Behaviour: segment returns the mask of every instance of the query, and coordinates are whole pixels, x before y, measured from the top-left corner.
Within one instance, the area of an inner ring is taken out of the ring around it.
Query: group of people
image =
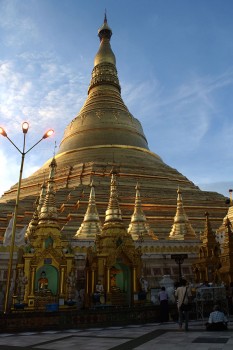
[[[192,295],[191,290],[186,280],[182,279],[179,286],[175,291],[175,296],[177,300],[178,318],[179,328],[182,329],[184,323],[185,331],[189,330],[188,326],[189,320],[189,314]],[[206,330],[211,331],[219,331],[227,329],[228,320],[225,314],[221,311],[220,306],[216,304],[213,309],[209,316],[208,321],[206,324]],[[165,287],[162,287],[160,292],[158,296],[160,303],[161,322],[166,322],[169,318],[168,299],[168,295],[165,290]]]
[[[177,304],[179,317],[179,326],[181,329],[184,322],[185,324],[185,330],[188,330],[188,310],[183,311],[181,305],[183,304],[188,305],[191,294],[190,288],[186,285],[186,281],[182,280],[179,287],[175,290],[175,296],[177,300]],[[168,294],[164,286],[162,286],[160,292],[158,293],[158,297],[160,304],[160,319],[162,323],[168,321],[169,319],[169,307],[168,298],[169,300]]]
[[[185,329],[187,332],[188,328],[189,314],[189,310],[188,306],[191,301],[192,294],[186,280],[182,280],[181,282],[181,286],[177,288],[175,294],[177,298],[177,303],[179,315],[179,327],[182,328],[182,324],[185,323]],[[215,306],[214,304],[213,310],[210,314],[208,320],[206,324],[206,330],[215,331],[219,331],[228,329],[227,328],[228,320],[226,316],[222,310],[221,312],[220,305],[216,304]],[[185,306],[182,305],[184,304]]]

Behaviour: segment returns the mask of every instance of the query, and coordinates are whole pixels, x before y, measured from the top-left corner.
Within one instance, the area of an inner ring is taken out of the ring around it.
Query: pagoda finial
[[[99,49],[95,57],[91,81],[88,90],[88,96],[83,106],[78,114],[71,122],[66,129],[58,151],[58,155],[66,156],[64,152],[71,151],[80,149],[81,155],[84,149],[89,153],[90,151],[88,147],[103,147],[103,150],[98,153],[98,157],[102,157],[101,154],[103,152],[104,160],[107,156],[109,162],[114,149],[116,150],[115,158],[119,163],[119,149],[109,145],[130,146],[130,148],[126,150],[127,154],[131,151],[131,145],[136,152],[136,147],[149,150],[148,144],[140,123],[129,111],[121,96],[121,90],[117,72],[115,56],[111,48],[110,39],[112,32],[107,22],[107,14],[105,20],[98,32],[100,39],[100,44]],[[156,156],[157,161],[162,161],[157,155]],[[130,156],[129,163],[132,161]]]
[[[58,217],[57,210],[55,202],[55,183],[54,178],[57,165],[56,161],[54,156],[49,166],[50,167],[50,171],[49,178],[47,186],[47,190],[43,204],[40,210],[39,217],[39,225],[43,224],[50,224],[58,226]]]
[[[110,173],[111,174],[111,178],[110,195],[109,201],[105,216],[105,223],[112,222],[122,222],[121,210],[120,210],[119,206],[117,189],[116,182],[116,177],[117,173],[115,168],[113,167]]]
[[[144,241],[145,239],[146,238],[153,239],[157,239],[157,238],[151,231],[148,223],[147,222],[146,217],[142,209],[141,203],[140,192],[140,186],[138,182],[135,187],[136,191],[135,202],[134,211],[131,217],[131,221],[128,229],[128,233],[131,234],[133,239],[138,241],[139,237],[142,237]]]
[[[92,73],[92,79],[88,92],[89,94],[90,89],[94,83],[95,86],[97,82],[100,83],[100,78],[99,74],[101,74],[102,78],[106,76],[106,72],[107,73],[108,79],[108,82],[110,77],[112,82],[113,75],[115,79],[115,85],[119,91],[120,93],[120,89],[116,68],[116,59],[114,54],[111,48],[110,42],[112,34],[112,31],[107,22],[107,16],[105,12],[104,22],[103,25],[99,28],[98,32],[98,36],[100,40],[100,46],[94,60],[94,69]],[[100,72],[96,72],[95,67],[99,65],[102,64]],[[110,75],[109,73],[109,69],[110,68],[105,65],[109,65],[110,64],[112,65],[111,69],[113,69],[112,73]]]
[[[54,144],[54,148],[53,159],[55,156],[56,149],[57,147],[56,140],[55,140]]]
[[[84,219],[82,223],[75,236],[75,238],[82,239],[86,239],[90,237],[95,237],[96,235],[101,233],[101,224],[96,206],[95,197],[95,193],[93,180],[92,179],[90,186],[91,187],[88,205]]]
[[[201,237],[203,243],[216,244],[216,240],[212,229],[209,217],[209,212],[205,212],[205,226],[203,235]]]
[[[169,239],[183,240],[188,239],[193,239],[197,238],[194,230],[189,222],[188,218],[185,212],[183,205],[182,193],[180,188],[178,186],[177,193],[177,207],[176,214],[174,218],[174,223],[171,230],[169,235]]]
[[[105,7],[104,23],[107,23],[107,11]]]

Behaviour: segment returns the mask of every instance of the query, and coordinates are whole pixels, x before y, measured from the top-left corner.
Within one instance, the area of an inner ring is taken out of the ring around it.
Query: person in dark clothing
[[[160,318],[161,322],[167,322],[169,319],[169,314],[168,299],[168,295],[165,289],[165,287],[162,287],[160,292],[159,292],[158,296],[160,303]]]

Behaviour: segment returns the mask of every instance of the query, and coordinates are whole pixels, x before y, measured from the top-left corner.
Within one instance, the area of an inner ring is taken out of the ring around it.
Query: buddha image
[[[46,272],[44,271],[42,271],[39,279],[38,280],[38,289],[39,291],[48,290],[48,278],[46,276]]]
[[[110,271],[110,281],[111,289],[114,290],[119,290],[119,287],[117,285],[117,280],[116,278],[117,274],[121,273],[123,271],[119,269],[117,269],[117,268],[113,266]]]

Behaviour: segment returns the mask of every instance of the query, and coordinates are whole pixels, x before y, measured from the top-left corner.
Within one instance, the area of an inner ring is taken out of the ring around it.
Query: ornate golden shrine
[[[115,172],[112,172],[110,197],[108,207],[106,211],[105,220],[101,233],[97,234],[94,247],[89,247],[87,254],[86,279],[86,287],[85,294],[86,306],[90,306],[93,302],[93,297],[96,291],[95,286],[99,280],[103,286],[105,297],[104,303],[112,305],[132,305],[137,299],[139,291],[139,280],[141,276],[141,249],[135,247],[132,236],[127,231],[123,223],[117,197],[116,182]]]
[[[132,238],[124,227],[118,223],[112,223],[107,225],[103,229],[103,233],[96,238],[95,244],[94,248],[89,247],[87,254],[86,279],[86,306],[90,306],[93,301],[92,298],[95,292],[95,287],[98,281],[102,282],[105,294],[105,303],[113,305],[131,305],[136,301],[139,290],[139,278],[141,274],[141,252],[140,248],[135,248]]]
[[[17,266],[16,283],[16,289],[13,298],[13,304],[24,304],[29,309],[43,309],[48,305],[62,303],[72,298],[71,287],[75,288],[75,283],[73,273],[74,256],[70,251],[67,240],[62,240],[60,229],[57,222],[57,210],[55,204],[54,176],[56,165],[55,158],[50,165],[51,169],[46,194],[43,186],[41,192],[40,199],[26,233],[28,243],[23,254],[20,262]]]
[[[195,274],[196,282],[203,282],[207,281],[212,282],[216,285],[219,285],[223,283],[227,286],[233,281],[233,234],[231,221],[228,218],[232,218],[233,208],[232,205],[229,209],[227,214],[223,221],[222,225],[216,234],[222,236],[223,240],[221,244],[217,241],[214,233],[211,227],[209,220],[209,215],[210,214],[206,213],[206,223],[204,233],[202,237],[201,236],[202,242],[199,252],[199,258],[193,265],[193,269]]]

